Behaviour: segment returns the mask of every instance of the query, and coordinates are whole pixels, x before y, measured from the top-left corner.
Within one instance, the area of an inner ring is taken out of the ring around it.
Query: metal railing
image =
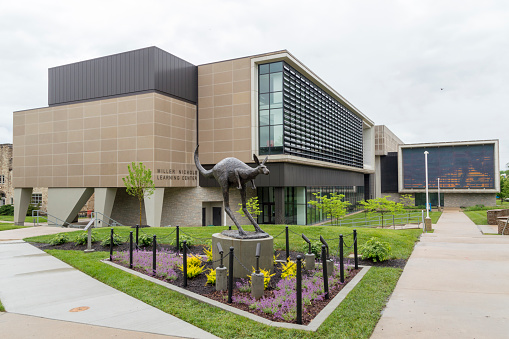
[[[104,227],[124,226],[123,224],[100,212],[95,211],[91,213],[91,218],[95,218],[95,222],[94,226],[95,228],[102,227]]]
[[[46,212],[45,211],[45,215],[41,215],[40,210],[32,210],[32,221],[34,225],[35,226],[39,226],[39,218],[45,219],[48,225],[48,226],[53,225],[63,227],[68,227],[73,225],[57,217]]]

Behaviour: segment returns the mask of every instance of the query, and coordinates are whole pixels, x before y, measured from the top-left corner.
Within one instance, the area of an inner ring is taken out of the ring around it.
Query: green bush
[[[145,234],[143,234],[139,236],[138,241],[138,245],[142,247],[150,246],[152,243],[152,237],[149,236]]]
[[[3,215],[14,216],[14,206],[12,205],[2,205],[4,206],[0,206],[0,215]]]
[[[59,233],[52,238],[49,243],[54,246],[56,245],[60,245],[68,242],[69,240],[69,238],[67,234],[65,233]]]
[[[321,258],[322,244],[320,241],[311,241],[311,253],[314,254],[315,254],[315,258]],[[302,248],[302,250],[304,253],[308,253],[309,249],[309,247],[308,243],[305,243]]]
[[[118,234],[114,233],[113,236],[113,245],[116,246],[121,245],[122,243],[121,237]],[[101,245],[104,246],[110,246],[110,235],[109,235],[104,239],[102,240]]]
[[[75,245],[86,245],[88,242],[88,231],[82,231],[84,232],[79,232],[79,233],[75,239]],[[91,237],[91,242],[95,242],[96,240],[96,238],[94,232],[92,232]]]
[[[35,205],[29,204],[27,211],[26,216],[32,216],[32,211],[35,210],[40,210],[40,204]]]
[[[184,235],[179,235],[179,250],[182,250],[183,248],[183,241],[186,241],[188,249],[194,245],[194,241],[191,237]],[[176,247],[176,240],[174,240],[172,244],[172,245]]]
[[[370,259],[374,262],[380,261],[384,261],[390,258],[391,254],[392,254],[390,245],[388,243],[380,241],[377,238],[373,237],[367,241],[364,245],[360,246],[360,253],[363,259]]]

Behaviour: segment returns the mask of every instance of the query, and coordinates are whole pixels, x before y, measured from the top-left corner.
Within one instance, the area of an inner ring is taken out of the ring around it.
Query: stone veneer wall
[[[444,193],[444,207],[466,207],[473,206],[481,204],[487,206],[496,206],[496,194],[492,193],[490,194],[462,193],[453,194],[449,193]]]
[[[222,194],[220,188],[216,187],[212,188],[197,187],[195,188],[166,188],[164,194],[163,207],[161,221],[162,226],[174,225],[185,226],[202,226],[202,202],[207,202],[222,201]],[[137,199],[127,194],[125,188],[118,188],[112,213],[111,218],[125,225],[134,225],[139,223],[139,203]],[[240,192],[236,189],[230,189],[230,206],[234,212],[239,209],[240,197]],[[250,223],[248,219],[235,212],[237,219],[241,225],[249,225]],[[247,199],[256,195],[256,190],[247,187]],[[144,204],[142,202],[142,224],[146,223]],[[226,216],[226,225],[234,225],[228,216]]]

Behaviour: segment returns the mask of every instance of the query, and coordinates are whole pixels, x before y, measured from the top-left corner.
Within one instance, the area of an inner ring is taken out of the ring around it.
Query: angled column
[[[110,219],[116,195],[117,188],[94,188],[94,210],[97,214],[96,217],[98,221],[97,224],[98,227],[102,227],[112,223],[112,220]],[[103,221],[106,223],[103,226]]]
[[[24,223],[29,204],[30,204],[33,188],[14,188],[14,221],[15,225],[24,226]]]
[[[84,205],[94,192],[94,188],[48,188],[48,208],[49,222],[55,222],[60,225],[62,222],[71,223]],[[58,217],[58,221],[54,219]]]
[[[164,187],[162,188],[155,188],[154,194],[149,197],[145,197],[144,199],[146,216],[146,220],[148,225],[154,227],[161,227],[161,222],[162,210],[164,194]]]

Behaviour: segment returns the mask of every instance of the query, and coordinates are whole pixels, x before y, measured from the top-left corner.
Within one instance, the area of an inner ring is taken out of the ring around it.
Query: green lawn
[[[369,338],[380,317],[381,313],[397,282],[402,271],[394,268],[371,268],[358,285],[351,291],[347,297],[320,327],[317,332],[310,332],[272,327],[264,325],[254,321],[194,300],[175,292],[100,262],[109,255],[105,252],[86,253],[75,251],[48,250],[47,252],[98,280],[161,310],[223,338]]]
[[[370,227],[370,224],[377,225],[381,225],[381,216],[377,214],[370,216],[361,211],[360,213],[353,214],[345,216],[341,221],[342,226],[353,226],[361,228],[362,227]],[[421,210],[405,210],[405,212],[396,214],[394,217],[396,224],[407,223],[415,223],[421,220]],[[433,224],[436,224],[442,213],[442,212],[433,211],[429,213]],[[393,216],[387,213],[384,217],[384,226],[389,227],[393,225]],[[331,225],[329,222],[327,225]]]
[[[14,223],[14,216],[4,215],[0,215],[0,220],[3,221],[13,221]],[[33,219],[37,219],[30,216],[26,216],[25,221],[25,222],[29,223],[33,223],[34,222]],[[46,222],[46,219],[39,217],[39,223]]]
[[[302,232],[311,240],[319,240],[320,235],[327,239],[332,253],[338,253],[339,235],[343,233],[346,246],[352,246],[352,233],[353,229],[350,227],[328,226],[303,226],[291,225],[289,228],[290,250],[300,251],[306,244],[301,237]],[[405,259],[409,257],[417,240],[422,232],[420,229],[403,230],[360,228],[358,231],[358,246],[363,244],[372,237],[380,238],[389,243],[393,251],[393,258],[403,258]],[[212,234],[218,233],[227,228],[218,226],[209,226],[205,227],[180,227],[180,235],[192,236],[191,237],[195,244],[206,244],[210,246]],[[140,229],[140,234],[157,235],[158,243],[165,244],[173,243],[176,235],[174,227],[156,227],[152,228],[144,228]],[[285,226],[281,225],[263,225],[262,227],[266,232],[275,237],[274,242],[275,249],[285,249]],[[134,229],[129,227],[115,227],[114,232],[120,235],[126,242],[130,231],[134,231]],[[110,228],[100,228],[93,231],[97,239],[101,240],[110,236]],[[48,243],[55,235],[45,235],[24,239],[27,241]],[[72,232],[67,234],[72,243],[80,232]],[[353,252],[353,247],[351,248],[345,248],[345,256]],[[251,226],[245,226],[244,229],[252,231],[255,229]]]
[[[487,217],[487,212],[486,210],[483,210],[479,211],[466,211],[462,212],[464,213],[477,225],[486,225],[488,224]]]
[[[2,231],[14,229],[25,228],[25,226],[14,226],[14,224],[8,224],[0,223],[0,231]]]

